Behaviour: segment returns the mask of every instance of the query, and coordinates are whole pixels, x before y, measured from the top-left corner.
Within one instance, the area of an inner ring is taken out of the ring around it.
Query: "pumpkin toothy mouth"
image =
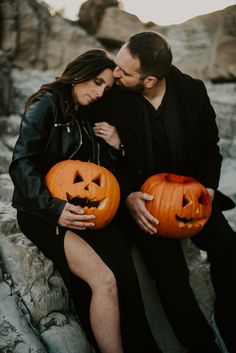
[[[196,220],[192,219],[194,218],[179,217],[177,214],[175,217],[177,221],[179,221],[185,223],[190,223]]]
[[[204,227],[202,226],[206,223],[207,219],[206,217],[201,218],[197,219],[191,218],[181,217],[177,215],[175,217],[178,222],[180,222],[179,225],[180,227],[184,227],[184,225],[188,226],[189,227],[193,227],[191,226],[198,227]]]
[[[98,208],[100,205],[101,201],[93,201],[86,198],[70,198],[68,194],[67,193],[67,198],[70,203],[76,206],[80,206],[82,208],[86,207],[91,208],[93,207]]]

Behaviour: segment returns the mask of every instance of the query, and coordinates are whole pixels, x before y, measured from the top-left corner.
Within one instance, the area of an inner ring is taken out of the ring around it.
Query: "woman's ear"
[[[158,79],[156,77],[152,76],[147,76],[144,80],[144,84],[145,88],[149,88],[149,89],[154,87],[157,83]]]

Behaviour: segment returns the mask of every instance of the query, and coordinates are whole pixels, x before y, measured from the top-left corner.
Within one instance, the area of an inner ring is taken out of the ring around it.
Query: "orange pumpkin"
[[[57,198],[82,207],[86,215],[87,214],[92,214],[96,216],[94,221],[95,225],[92,229],[98,229],[107,225],[116,213],[120,199],[120,190],[119,185],[116,179],[110,171],[103,167],[89,162],[82,162],[78,160],[66,160],[56,164],[50,169],[45,178],[46,185],[52,197]]]
[[[196,180],[190,177],[164,173],[160,173],[152,176],[146,180],[141,189],[141,191],[152,195],[154,200],[146,202],[146,207],[153,216],[158,219],[160,223],[157,227],[157,235],[175,238],[185,238],[190,237],[198,233],[203,227],[207,221],[211,213],[211,199],[209,194],[205,187]]]

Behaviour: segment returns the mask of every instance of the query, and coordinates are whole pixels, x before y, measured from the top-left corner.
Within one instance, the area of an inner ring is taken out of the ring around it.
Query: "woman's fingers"
[[[95,219],[95,215],[88,215],[84,214],[84,210],[81,208],[77,206],[67,203],[64,208],[59,218],[58,223],[59,225],[70,228],[75,229],[82,229],[91,228],[95,226],[95,223],[92,221]]]
[[[105,140],[109,145],[116,149],[118,149],[121,143],[121,141],[117,130],[115,126],[111,125],[106,122],[98,122],[100,123],[95,123],[93,130],[96,136],[101,138]]]

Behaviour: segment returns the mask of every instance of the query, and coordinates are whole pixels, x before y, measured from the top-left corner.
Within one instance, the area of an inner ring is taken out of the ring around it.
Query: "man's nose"
[[[113,77],[116,78],[120,78],[122,73],[119,67],[120,66],[116,66],[114,70],[113,71]]]

